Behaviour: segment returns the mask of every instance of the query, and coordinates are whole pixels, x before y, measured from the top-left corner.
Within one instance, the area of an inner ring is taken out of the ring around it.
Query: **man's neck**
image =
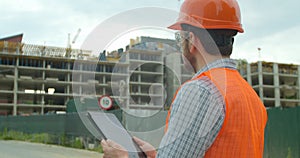
[[[199,58],[196,63],[194,67],[195,73],[202,69],[202,68],[215,61],[222,59],[227,59],[231,57],[225,56],[216,56],[210,55],[205,58]]]

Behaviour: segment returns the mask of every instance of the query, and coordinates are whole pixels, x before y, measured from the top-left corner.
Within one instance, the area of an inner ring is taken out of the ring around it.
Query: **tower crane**
[[[66,57],[70,57],[71,56],[72,48],[72,44],[75,44],[76,41],[81,31],[80,27],[77,32],[72,41],[72,43],[71,42],[70,38],[71,40],[71,35],[72,34],[68,33],[68,40],[66,52]]]
[[[70,40],[71,36],[70,38],[71,34],[69,32],[68,34],[68,41],[67,48],[70,48],[71,49],[73,43],[74,45],[81,31],[80,27],[77,32],[72,41],[72,45]]]

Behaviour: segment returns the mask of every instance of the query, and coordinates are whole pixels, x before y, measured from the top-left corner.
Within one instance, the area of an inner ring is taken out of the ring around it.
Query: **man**
[[[169,28],[181,31],[177,35],[177,40],[181,47],[185,65],[191,69],[196,73],[194,77],[182,85],[178,90],[173,100],[172,106],[169,114],[167,120],[166,132],[157,151],[149,144],[137,138],[135,140],[145,152],[148,157],[180,157],[235,158],[259,158],[263,156],[264,136],[264,130],[267,119],[266,109],[255,92],[239,74],[236,69],[235,62],[230,59],[234,37],[238,32],[243,33],[241,22],[239,6],[235,0],[185,0],[181,8],[180,15],[177,22]],[[102,141],[105,157],[128,157],[127,151],[117,150],[123,148],[111,141]]]

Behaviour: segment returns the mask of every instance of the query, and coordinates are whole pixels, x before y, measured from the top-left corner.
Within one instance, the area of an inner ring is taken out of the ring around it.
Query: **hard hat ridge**
[[[244,32],[241,23],[241,18],[239,6],[236,0],[185,0],[181,7],[180,13],[178,19],[176,23],[168,27],[168,28],[176,30],[182,30],[181,24],[188,24],[197,27],[207,29],[229,29],[236,30],[241,33]]]

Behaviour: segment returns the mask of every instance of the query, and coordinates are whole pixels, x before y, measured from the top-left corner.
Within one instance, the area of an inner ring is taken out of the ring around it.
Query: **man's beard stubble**
[[[189,49],[189,44],[187,38],[183,43],[183,47],[182,51],[183,49],[182,56],[183,62],[185,69],[189,72],[196,73],[195,70],[195,69],[192,64],[193,64],[194,60],[195,60],[191,54],[191,53]]]

